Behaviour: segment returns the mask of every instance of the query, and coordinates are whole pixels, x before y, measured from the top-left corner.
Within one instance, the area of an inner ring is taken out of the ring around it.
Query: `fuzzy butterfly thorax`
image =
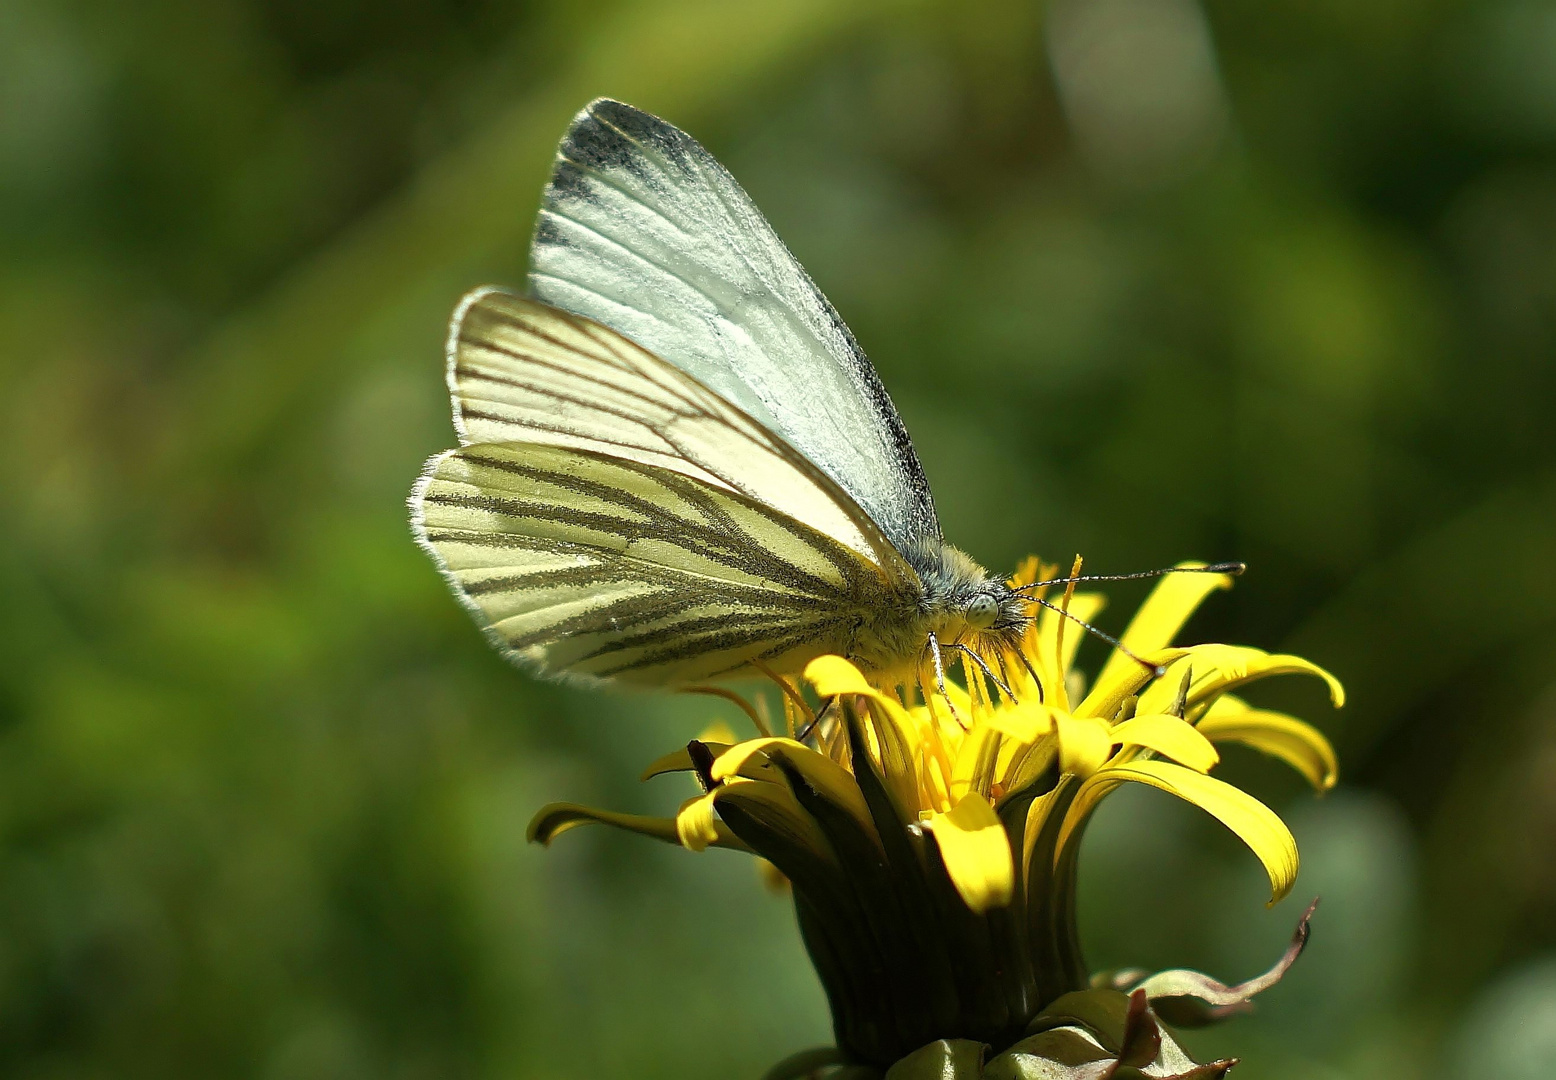
[[[886,683],[911,683],[923,677],[932,642],[947,649],[965,646],[991,659],[1012,653],[1030,621],[1030,602],[959,549],[938,541],[923,541],[903,554],[916,576],[916,587],[904,597],[905,609],[886,611],[862,624],[849,658]]]
[[[925,541],[909,549],[904,555],[923,583],[919,608],[931,622],[926,628],[951,641],[970,633],[984,632],[1020,634],[1030,621],[1029,610],[1031,602],[999,578],[991,577],[986,569],[960,549],[939,542]]]

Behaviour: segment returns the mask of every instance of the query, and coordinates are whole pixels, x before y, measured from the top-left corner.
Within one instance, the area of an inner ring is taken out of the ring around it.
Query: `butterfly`
[[[560,145],[533,237],[527,296],[489,286],[466,295],[454,313],[447,348],[447,379],[460,446],[429,460],[409,499],[413,533],[499,650],[542,674],[643,686],[677,686],[754,674],[792,674],[817,655],[840,654],[887,683],[920,682],[930,662],[943,683],[942,653],[961,649],[992,676],[983,657],[1015,654],[1034,601],[944,541],[929,486],[897,410],[849,329],[732,176],[694,139],[656,116],[601,98],[577,114]]]

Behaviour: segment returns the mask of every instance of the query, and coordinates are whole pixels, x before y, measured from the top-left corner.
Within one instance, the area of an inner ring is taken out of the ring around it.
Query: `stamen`
[[[1063,645],[1065,622],[1061,619],[1056,628],[1053,663],[1056,676],[1063,691],[1060,697],[1060,707],[1066,709],[1070,708],[1068,689],[1068,674],[1064,662]],[[1069,609],[1074,593],[1077,579],[1083,564],[1082,558],[1078,553],[1072,563],[1071,574],[1061,602],[1061,614],[1069,618]]]
[[[1013,678],[1006,650],[1002,649],[995,655],[995,665],[1006,687],[1013,686],[1015,682]],[[1019,704],[1014,693],[1010,693],[1008,703],[1012,705]]]
[[[743,710],[751,720],[760,737],[770,737],[772,733],[769,726],[748,701],[733,691],[721,687],[701,685],[683,687],[680,692],[718,697],[732,702]]]
[[[972,662],[960,647],[958,642],[946,648],[961,653],[962,678],[968,694],[972,722],[976,727],[980,714],[988,712],[988,700],[990,693],[987,683],[976,677]]]
[[[795,687],[786,679],[779,675],[760,660],[753,658],[747,662],[779,686],[787,701],[792,703],[797,709],[800,716],[809,718],[810,724],[814,725],[816,716]]]

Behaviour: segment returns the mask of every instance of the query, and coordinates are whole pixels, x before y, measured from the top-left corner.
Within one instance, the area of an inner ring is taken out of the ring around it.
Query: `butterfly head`
[[[1012,633],[1019,636],[1030,620],[1026,598],[1008,587],[1002,580],[986,577],[953,599],[951,609],[958,614],[968,630],[975,633],[1000,635]]]
[[[1007,637],[1014,643],[1030,621],[1029,602],[1000,579],[991,577],[985,569],[960,550],[948,545],[938,545],[932,550],[927,548],[914,552],[910,559],[923,585],[920,609],[933,632],[943,641],[954,641],[981,636]]]
[[[963,615],[970,628],[977,630],[985,630],[993,626],[1000,616],[999,598],[987,591],[979,591],[966,602]]]

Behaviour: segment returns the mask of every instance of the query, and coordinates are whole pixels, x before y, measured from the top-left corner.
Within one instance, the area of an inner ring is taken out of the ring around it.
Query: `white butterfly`
[[[447,376],[461,448],[432,458],[410,497],[413,532],[500,650],[547,673],[670,686],[750,673],[760,667],[789,674],[817,655],[834,652],[895,681],[912,681],[945,647],[1011,651],[1028,621],[1028,600],[943,541],[930,492],[905,429],[875,372],[840,318],[729,173],[697,142],[663,120],[603,98],[578,114],[563,140],[542,206],[531,252],[530,298],[488,287],[469,294],[456,309],[449,340]]]

